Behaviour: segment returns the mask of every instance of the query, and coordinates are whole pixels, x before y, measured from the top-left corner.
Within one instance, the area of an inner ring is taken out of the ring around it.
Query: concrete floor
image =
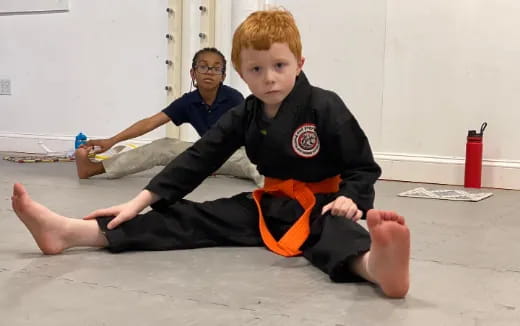
[[[303,258],[281,258],[261,248],[216,248],[162,252],[134,252],[114,255],[102,250],[80,249],[69,251],[59,256],[43,256],[22,224],[13,213],[10,204],[12,185],[16,181],[25,184],[34,199],[65,215],[80,217],[94,209],[122,202],[134,196],[159,169],[117,180],[99,178],[83,181],[76,180],[74,163],[53,163],[19,164],[1,160],[0,165],[0,314],[0,325],[321,325],[487,325],[520,325],[520,192],[494,190],[495,196],[478,203],[454,202],[396,197],[397,193],[418,186],[410,183],[382,182],[377,183],[377,207],[396,210],[406,217],[412,232],[412,287],[405,300],[388,300],[369,284],[335,284]],[[194,200],[205,200],[253,189],[253,183],[225,177],[212,177],[188,197]]]

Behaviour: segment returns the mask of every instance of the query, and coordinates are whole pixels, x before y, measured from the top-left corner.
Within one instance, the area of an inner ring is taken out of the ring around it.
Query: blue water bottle
[[[87,136],[81,132],[76,136],[75,141],[75,149],[79,148],[81,145],[85,144],[87,140]]]

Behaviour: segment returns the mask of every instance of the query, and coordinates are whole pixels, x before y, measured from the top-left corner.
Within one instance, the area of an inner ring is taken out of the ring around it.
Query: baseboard
[[[457,185],[463,185],[464,175],[464,158],[392,153],[375,152],[374,156],[377,162],[381,165],[383,172],[381,179],[403,181]],[[0,133],[0,152],[16,152],[46,154],[43,145],[54,152],[65,153],[73,152],[75,136],[55,136],[31,134],[5,133]],[[482,186],[487,188],[520,189],[520,161],[504,160],[493,160],[487,159],[483,161]],[[144,144],[154,140],[153,139],[131,140],[134,144]]]
[[[15,152],[39,154],[44,154],[48,153],[45,148],[51,150],[51,153],[70,153],[74,151],[75,136],[63,136],[45,135],[31,134],[9,133],[0,133],[0,152]],[[155,139],[141,139],[139,140],[132,140],[131,143],[140,145],[148,143]]]
[[[381,179],[404,181],[456,185],[463,185],[464,181],[464,158],[454,157],[447,157],[378,152],[380,153],[374,153],[375,160],[381,165],[383,172]],[[513,189],[520,190],[520,161],[483,159],[482,178],[482,187],[489,188],[494,188]]]

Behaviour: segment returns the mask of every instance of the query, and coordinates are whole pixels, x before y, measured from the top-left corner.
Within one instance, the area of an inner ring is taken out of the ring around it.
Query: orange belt
[[[340,176],[338,175],[323,180],[319,182],[307,183],[292,179],[284,180],[265,177],[264,188],[256,189],[253,193],[253,197],[258,209],[259,217],[259,226],[262,239],[265,245],[272,251],[280,255],[288,257],[300,255],[301,251],[299,249],[309,236],[310,232],[310,214],[316,202],[314,193],[330,193],[339,191]],[[278,196],[285,196],[297,200],[299,204],[303,207],[304,212],[279,241],[276,241],[267,228],[261,208],[260,203],[262,197],[264,193],[269,193]]]

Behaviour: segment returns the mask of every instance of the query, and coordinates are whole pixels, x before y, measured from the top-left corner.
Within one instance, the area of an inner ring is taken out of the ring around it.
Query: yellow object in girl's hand
[[[96,154],[95,153],[93,149],[89,154],[89,158],[92,158],[99,161],[107,159],[117,154],[131,150],[136,148],[140,146],[133,144],[128,144],[118,145],[113,147],[107,151],[102,153]]]

